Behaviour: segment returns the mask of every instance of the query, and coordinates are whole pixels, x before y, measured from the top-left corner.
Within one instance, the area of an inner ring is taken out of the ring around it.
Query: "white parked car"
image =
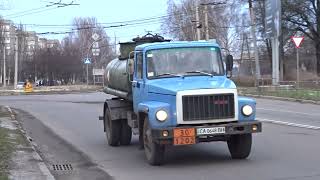
[[[25,85],[25,82],[18,82],[17,85],[17,89],[23,89]]]

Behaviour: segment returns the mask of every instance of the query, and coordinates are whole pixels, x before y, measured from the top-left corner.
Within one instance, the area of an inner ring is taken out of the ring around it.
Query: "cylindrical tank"
[[[113,60],[107,65],[105,73],[105,82],[106,86],[104,90],[105,93],[111,94],[126,99],[131,99],[131,94],[132,90],[131,83],[129,80],[129,74],[127,71],[127,60],[119,60],[118,58]]]
[[[105,73],[105,83],[106,85],[104,89],[105,93],[117,96],[128,100],[132,100],[132,89],[130,80],[129,76],[132,76],[133,72],[133,59],[133,55],[132,53],[137,45],[140,45],[146,43],[160,42],[171,41],[164,39],[162,36],[149,34],[144,35],[146,36],[134,38],[132,42],[120,43],[120,54],[119,58],[113,60],[107,65]],[[127,64],[129,61],[129,68],[127,73]]]

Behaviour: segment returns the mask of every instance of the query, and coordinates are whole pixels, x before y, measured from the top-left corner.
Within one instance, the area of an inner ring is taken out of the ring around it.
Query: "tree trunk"
[[[270,39],[266,39],[265,41],[267,49],[268,59],[270,63],[270,64],[269,68],[272,69],[272,48],[270,43]]]
[[[316,52],[316,68],[317,74],[320,78],[320,40],[318,40],[314,43],[317,43],[315,44]]]

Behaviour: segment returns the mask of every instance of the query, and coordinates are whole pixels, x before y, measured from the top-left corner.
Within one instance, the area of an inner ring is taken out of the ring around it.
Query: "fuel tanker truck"
[[[223,60],[220,46],[214,41],[169,41],[158,35],[147,34],[146,36],[135,38],[132,42],[120,43],[120,56],[109,63],[106,68],[105,73],[106,86],[104,88],[104,92],[113,96],[104,103],[102,120],[107,141],[110,146],[129,145],[133,134],[139,136],[140,149],[144,149],[147,162],[152,165],[160,165],[164,163],[166,147],[171,146],[186,146],[204,142],[223,141],[227,143],[232,159],[243,159],[248,157],[251,151],[252,139],[252,134],[262,132],[262,124],[255,119],[256,107],[256,100],[238,96],[236,84],[231,80],[233,64],[233,57],[229,53]]]

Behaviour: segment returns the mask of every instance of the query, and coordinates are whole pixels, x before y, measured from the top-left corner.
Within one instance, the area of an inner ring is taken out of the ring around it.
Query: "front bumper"
[[[175,127],[164,128],[160,129],[153,129],[152,132],[152,137],[154,142],[161,144],[173,144],[174,136],[174,129],[187,128],[194,128],[195,130],[195,143],[205,142],[218,141],[226,141],[232,135],[245,134],[258,133],[262,131],[262,123],[259,121],[254,120],[256,121],[236,122],[220,124],[200,125],[202,126],[191,125]],[[197,133],[197,129],[200,128],[214,128],[217,127],[222,127],[226,128],[224,133],[216,134],[208,134],[202,135],[204,134],[198,135]],[[167,136],[164,136],[164,131],[166,131],[167,132]]]

